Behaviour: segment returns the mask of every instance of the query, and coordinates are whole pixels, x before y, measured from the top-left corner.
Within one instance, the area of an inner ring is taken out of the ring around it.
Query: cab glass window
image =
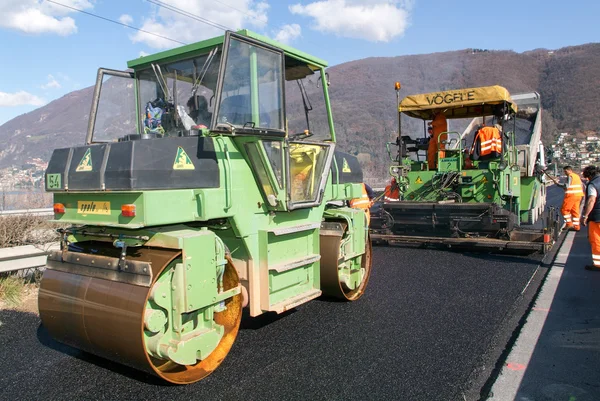
[[[257,128],[284,131],[283,112],[282,54],[232,38],[230,42],[223,81],[223,86],[217,120],[217,125],[234,127],[238,129],[247,128]]]
[[[263,140],[262,143],[266,154],[272,169],[277,181],[279,188],[283,189],[283,183],[282,179],[283,171],[283,161],[282,142],[280,141]]]
[[[103,75],[97,106],[92,140],[95,142],[109,142],[116,141],[120,138],[128,134],[135,134],[136,130],[136,111],[134,81],[131,77],[118,76],[114,76],[107,73]]]
[[[288,134],[290,138],[294,138],[307,137],[306,133],[311,137],[311,141],[331,140],[331,136],[324,94],[322,87],[323,83],[320,70],[314,71],[307,65],[300,65],[291,60],[286,60],[286,79],[285,83],[286,103],[286,113]]]
[[[141,111],[141,120],[142,134],[156,136],[178,136],[185,135],[192,130],[210,127],[214,105],[214,93],[217,81],[220,57],[220,49],[216,48],[202,55],[192,58],[164,64],[155,64],[150,68],[138,73],[138,79],[139,95],[138,106]]]
[[[329,147],[325,145],[298,143],[289,143],[290,152],[289,159],[291,184],[290,189],[290,197],[292,203],[297,203],[314,202],[318,200],[320,186],[323,175],[329,149]]]
[[[252,168],[256,175],[263,192],[267,200],[270,198],[275,199],[276,196],[275,191],[268,177],[266,167],[262,161],[256,143],[250,143],[245,145],[246,151],[252,166]]]

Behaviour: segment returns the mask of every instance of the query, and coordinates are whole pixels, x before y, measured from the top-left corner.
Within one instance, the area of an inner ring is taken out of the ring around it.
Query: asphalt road
[[[543,274],[538,269],[540,257],[511,257],[403,247],[375,247],[371,280],[365,296],[357,302],[349,303],[316,300],[282,315],[268,315],[253,319],[245,318],[235,344],[226,360],[211,376],[193,385],[183,386],[167,385],[153,377],[81,352],[50,340],[35,314],[0,310],[0,400],[30,399],[107,399],[314,400],[450,400],[478,399],[519,319],[530,301]],[[549,193],[550,204],[559,201],[560,193],[554,190]],[[533,285],[527,286],[534,275]]]

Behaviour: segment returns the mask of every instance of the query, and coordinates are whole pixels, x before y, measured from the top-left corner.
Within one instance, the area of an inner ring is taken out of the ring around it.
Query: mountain
[[[344,63],[328,69],[331,84],[329,88],[338,140],[341,149],[360,155],[368,174],[385,174],[386,159],[385,142],[393,139],[397,132],[396,95],[393,82],[402,82],[401,97],[415,93],[488,85],[502,85],[512,93],[535,91],[540,93],[545,113],[543,135],[548,140],[559,131],[580,132],[585,130],[600,131],[600,114],[596,109],[600,103],[600,43],[585,44],[552,51],[539,49],[521,53],[510,51],[466,50],[420,55],[370,58]],[[66,95],[40,108],[11,120],[0,127],[0,168],[15,164],[20,165],[26,158],[37,157],[47,160],[54,148],[70,146],[84,142],[93,89],[89,87]]]
[[[46,105],[31,112],[19,116],[0,126],[0,168],[14,165],[21,166],[27,159],[37,157],[47,161],[55,148],[67,147],[84,142],[87,129],[87,125],[93,92],[93,86],[84,89],[72,92]]]

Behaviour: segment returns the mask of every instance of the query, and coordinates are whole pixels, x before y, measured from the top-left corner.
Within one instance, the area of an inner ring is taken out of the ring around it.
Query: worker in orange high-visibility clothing
[[[568,179],[565,184],[556,184],[565,190],[565,194],[561,210],[564,220],[566,229],[572,229],[576,231],[580,231],[580,207],[581,201],[584,196],[581,179],[572,169],[570,166],[565,166],[563,169]]]
[[[582,222],[584,226],[588,225],[588,236],[591,247],[592,258],[593,264],[585,266],[585,270],[600,271],[600,204],[598,196],[600,192],[600,172],[596,166],[589,166],[583,169],[583,177],[589,180],[586,190],[586,199]]]
[[[428,167],[431,171],[437,168],[438,152],[444,149],[444,145],[440,143],[440,147],[438,150],[438,144],[439,138],[441,134],[447,132],[448,128],[447,121],[445,116],[443,112],[439,112],[439,113],[435,115],[433,121],[432,119],[430,134],[431,136],[429,141],[427,158],[428,162]],[[439,156],[440,158],[444,157],[444,153],[442,151]]]
[[[351,208],[364,209],[366,214],[367,222],[367,227],[370,223],[370,210],[369,210],[372,205],[373,191],[368,185],[363,183],[362,186],[362,193],[360,198],[356,198],[352,199],[349,203]]]
[[[396,179],[393,177],[390,184],[389,184],[385,187],[384,194],[384,203],[390,202],[394,202],[399,201],[399,188],[397,184]]]
[[[499,128],[488,126],[482,126],[476,133],[470,153],[470,158],[473,160],[487,159],[500,157],[502,150],[502,140]]]

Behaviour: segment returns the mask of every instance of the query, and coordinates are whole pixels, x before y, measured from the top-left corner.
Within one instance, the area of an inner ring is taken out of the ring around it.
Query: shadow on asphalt
[[[38,341],[44,346],[66,355],[71,356],[87,363],[91,363],[100,368],[126,376],[134,380],[148,384],[163,386],[170,386],[171,384],[159,379],[159,378],[151,375],[108,360],[100,357],[72,347],[54,340],[42,324],[38,323],[38,327],[36,333]],[[2,320],[3,312],[11,312],[15,314],[14,319],[18,319],[31,320],[31,315],[39,323],[39,316],[17,311],[0,311],[0,320]]]
[[[146,373],[121,364],[116,363],[100,357],[72,347],[56,341],[52,338],[45,327],[40,323],[37,330],[37,340],[43,345],[54,350],[76,358],[87,363],[90,363],[100,368],[126,376],[134,380],[148,384],[163,386],[173,386],[172,384]]]
[[[600,386],[598,382],[599,360],[596,356],[600,354],[600,315],[597,308],[600,303],[600,273],[585,271],[583,267],[591,262],[591,253],[586,230],[575,236],[571,251],[564,265],[564,269],[546,319],[521,383],[517,395],[517,399],[544,399],[550,395],[555,399],[590,401],[600,399]]]
[[[240,330],[258,330],[269,325],[287,317],[295,313],[296,309],[295,308],[279,314],[272,312],[265,313],[256,317],[251,317],[249,313],[249,308],[244,308],[242,314],[242,318],[240,326]]]

